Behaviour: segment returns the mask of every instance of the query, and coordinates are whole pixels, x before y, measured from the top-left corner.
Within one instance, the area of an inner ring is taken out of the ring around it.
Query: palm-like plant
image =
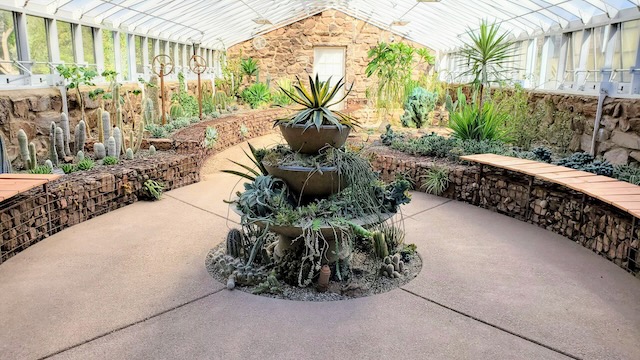
[[[289,118],[280,119],[276,120],[275,125],[283,125],[287,126],[300,125],[304,125],[306,130],[314,125],[319,131],[322,125],[332,125],[337,127],[341,132],[344,126],[351,128],[358,127],[359,123],[352,117],[342,112],[330,109],[330,107],[339,103],[345,99],[351,91],[352,86],[346,90],[344,96],[338,100],[334,99],[341,88],[345,87],[344,77],[340,79],[335,86],[331,87],[330,82],[331,78],[325,82],[320,81],[317,74],[315,80],[309,75],[309,89],[304,87],[298,77],[298,85],[294,85],[293,89],[285,89],[281,87],[281,91],[289,97],[294,102],[302,106],[300,110]]]
[[[500,25],[483,20],[477,32],[473,32],[470,28],[467,32],[471,40],[465,44],[461,51],[461,53],[469,68],[463,75],[474,75],[474,83],[479,84],[479,92],[480,100],[477,107],[480,112],[483,107],[483,97],[484,87],[489,83],[492,78],[498,80],[503,78],[503,76],[510,67],[514,56],[514,43],[510,39],[510,32],[500,32]]]
[[[246,58],[241,60],[240,66],[242,70],[243,73],[247,76],[249,81],[250,81],[252,76],[256,75],[258,72],[258,66],[257,61],[251,58]]]
[[[508,140],[508,135],[503,129],[506,118],[505,114],[499,112],[491,102],[486,102],[481,111],[475,108],[473,104],[469,105],[463,104],[461,109],[457,112],[450,114],[450,121],[449,126],[453,132],[452,135],[456,138],[463,140],[475,140],[479,141],[486,140],[498,140],[503,141]]]

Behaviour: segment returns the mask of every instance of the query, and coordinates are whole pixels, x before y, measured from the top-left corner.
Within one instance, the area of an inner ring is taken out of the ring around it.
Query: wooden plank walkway
[[[52,181],[61,177],[61,175],[53,174],[0,174],[0,202],[4,201],[12,197]]]
[[[608,177],[560,166],[528,160],[492,154],[481,154],[479,155],[460,156],[462,160],[500,168],[507,170],[522,173],[546,181],[560,185],[585,194],[625,211],[640,219],[640,187],[632,184]]]

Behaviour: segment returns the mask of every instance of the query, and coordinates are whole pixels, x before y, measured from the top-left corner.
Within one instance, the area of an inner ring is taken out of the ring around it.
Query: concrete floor
[[[412,203],[404,208],[407,241],[416,243],[425,263],[420,276],[400,289],[372,297],[339,302],[313,303],[276,300],[225,289],[208,275],[203,262],[207,253],[239,219],[221,200],[232,194],[237,178],[216,171],[227,166],[224,158],[243,159],[239,146],[217,155],[204,167],[204,182],[169,192],[161,202],[141,202],[82,223],[46,239],[0,265],[0,359],[346,359],[392,358],[423,359],[640,359],[640,281],[604,259],[562,237],[516,220],[465,204],[415,192]],[[251,141],[259,146],[278,141],[272,136]]]

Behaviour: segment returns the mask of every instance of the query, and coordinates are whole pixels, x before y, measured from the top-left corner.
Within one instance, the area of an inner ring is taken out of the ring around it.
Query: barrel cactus
[[[227,254],[235,258],[239,258],[241,256],[242,248],[242,240],[243,236],[241,232],[237,229],[231,229],[227,235],[226,242]]]
[[[127,160],[133,160],[134,158],[134,154],[132,149],[131,148],[127,148],[126,152],[126,156],[125,154]]]
[[[153,156],[154,155],[156,154],[156,149],[154,145],[151,145],[149,148],[149,155]]]

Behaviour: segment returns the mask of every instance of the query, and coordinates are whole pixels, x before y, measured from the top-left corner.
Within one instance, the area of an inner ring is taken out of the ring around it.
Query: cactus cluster
[[[84,120],[82,120],[76,125],[74,135],[75,140],[74,145],[76,154],[77,152],[83,151],[86,143],[86,124]]]
[[[267,272],[265,267],[255,267],[251,265],[245,265],[241,259],[235,258],[229,255],[225,255],[220,250],[213,255],[213,263],[215,268],[224,276],[229,278],[233,278],[234,282],[238,284],[247,286],[256,285],[265,281],[267,277]]]
[[[386,258],[389,254],[389,253],[384,233],[380,232],[381,231],[378,231],[374,232],[372,237],[373,241],[373,246],[376,257],[382,259],[382,258]]]
[[[4,137],[0,133],[0,173],[11,173],[12,171],[11,161],[10,160],[8,154],[6,150],[6,146]]]
[[[380,270],[381,275],[391,278],[398,278],[404,275],[408,275],[408,269],[405,268],[404,263],[401,259],[401,255],[397,253],[392,256],[386,256],[383,261]]]
[[[227,111],[228,107],[228,100],[227,96],[224,92],[220,91],[217,91],[213,97],[213,101],[216,109],[220,112],[222,112]]]
[[[265,281],[258,284],[252,292],[254,294],[262,294],[266,293],[271,294],[278,294],[282,293],[282,288],[281,284],[277,279],[275,271],[272,270],[268,275]]]

